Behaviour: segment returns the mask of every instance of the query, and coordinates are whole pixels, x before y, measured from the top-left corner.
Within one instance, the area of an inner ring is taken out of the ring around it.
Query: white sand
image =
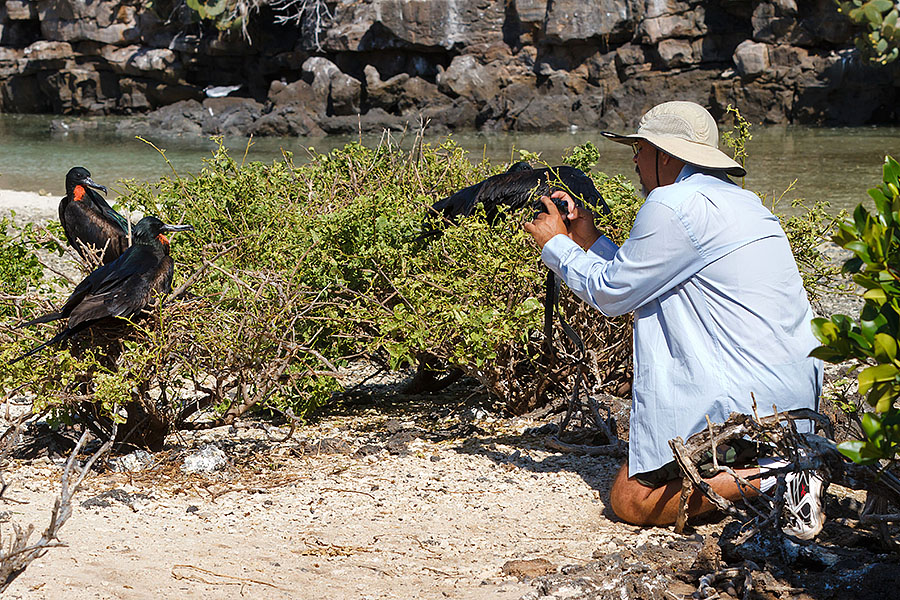
[[[6,190],[0,190],[0,216],[6,216],[14,212],[18,220],[25,221],[39,221],[56,218],[60,197],[51,195],[43,195],[33,192]]]

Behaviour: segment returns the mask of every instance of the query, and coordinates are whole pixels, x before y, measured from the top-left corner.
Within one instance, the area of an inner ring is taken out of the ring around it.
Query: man
[[[544,263],[562,278],[577,295],[609,317],[634,312],[634,377],[628,455],[611,488],[610,505],[618,517],[633,524],[660,525],[676,521],[681,483],[668,441],[678,436],[684,438],[706,428],[706,418],[722,423],[732,411],[751,414],[754,394],[760,415],[771,414],[773,405],[780,411],[816,407],[822,379],[822,362],[807,356],[817,344],[809,324],[813,316],[788,242],[780,224],[755,195],[733,183],[727,175],[745,176],[745,169],[718,149],[718,129],[712,116],[695,102],[665,102],[645,113],[635,135],[601,134],[613,141],[633,146],[635,164],[646,199],[636,218],[628,240],[620,248],[599,232],[589,211],[577,208],[565,192],[553,192],[569,204],[568,226],[546,196],[542,200],[549,210],[524,226],[540,246]],[[807,539],[818,533],[824,520],[820,503],[821,479],[806,472],[788,478],[786,533]],[[715,491],[732,501],[741,497],[732,476],[721,474],[707,480]],[[691,517],[715,508],[697,491],[688,502]],[[758,473],[761,467],[752,463],[736,470],[747,478]],[[762,492],[774,486],[775,477],[762,478]],[[786,464],[771,458],[769,468]],[[747,449],[738,444],[732,450],[740,454]]]

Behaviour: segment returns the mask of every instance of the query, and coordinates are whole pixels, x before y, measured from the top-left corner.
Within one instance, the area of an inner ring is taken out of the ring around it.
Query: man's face
[[[646,197],[647,194],[658,186],[655,164],[657,149],[651,144],[642,140],[638,140],[632,145],[634,153],[635,170],[638,175],[642,188],[642,194]]]

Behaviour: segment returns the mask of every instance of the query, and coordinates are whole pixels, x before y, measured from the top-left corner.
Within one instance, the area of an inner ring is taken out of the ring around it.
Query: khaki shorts
[[[733,467],[739,467],[754,463],[760,455],[758,443],[742,439],[737,439],[717,446],[718,464]],[[681,478],[681,472],[675,460],[674,460],[653,471],[636,474],[633,478],[646,487],[658,488],[669,481]],[[707,478],[715,476],[711,450],[707,450],[704,454],[698,467],[701,477]]]

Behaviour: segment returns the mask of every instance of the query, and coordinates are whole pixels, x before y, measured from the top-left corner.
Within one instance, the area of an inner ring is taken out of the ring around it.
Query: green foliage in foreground
[[[900,26],[897,21],[900,17],[900,6],[892,0],[855,0],[849,1],[835,0],[838,7],[838,12],[845,15],[854,24],[862,26],[862,30],[856,38],[856,45],[863,57],[875,64],[885,65],[896,60],[900,54]]]
[[[123,338],[101,343],[92,337],[65,348],[52,348],[13,366],[5,361],[53,335],[54,326],[35,327],[27,337],[5,326],[0,361],[0,384],[3,390],[19,389],[34,396],[36,407],[63,415],[103,414],[130,422],[119,431],[151,430],[134,442],[153,446],[172,428],[195,427],[200,412],[209,424],[227,424],[253,408],[265,407],[302,418],[347,383],[344,367],[357,358],[374,356],[393,368],[414,362],[426,353],[477,376],[511,410],[519,412],[541,405],[556,383],[567,385],[572,379],[573,365],[562,359],[548,361],[542,354],[543,287],[546,273],[533,242],[520,225],[534,214],[530,207],[490,225],[479,219],[467,219],[436,237],[422,238],[422,224],[429,206],[440,198],[508,167],[469,160],[468,154],[450,139],[436,146],[417,142],[406,152],[389,140],[373,148],[354,143],[324,155],[311,150],[311,161],[297,166],[290,155],[271,164],[239,162],[221,146],[195,176],[171,176],[149,185],[126,180],[127,194],[119,200],[125,209],[156,215],[168,222],[193,224],[194,234],[175,234],[171,249],[176,262],[175,296],[158,305]],[[605,319],[564,291],[561,308],[586,342],[591,358],[590,387],[611,392],[630,378],[630,318]],[[600,224],[616,242],[625,241],[641,201],[626,178],[594,173],[595,183],[613,210]],[[600,157],[595,146],[588,144],[574,149],[563,161],[588,170]],[[809,243],[818,214],[808,213],[791,227],[803,233],[798,239]],[[32,302],[23,318],[49,310],[30,287]],[[816,258],[815,244],[795,251]],[[57,303],[68,295],[65,289],[52,296]]]
[[[874,411],[863,413],[861,424],[865,439],[839,443],[840,451],[857,463],[869,464],[883,459],[894,460],[900,445],[900,409],[896,404],[900,391],[900,357],[897,350],[900,337],[900,189],[900,164],[890,156],[885,158],[882,183],[868,191],[874,202],[874,213],[861,204],[857,206],[851,218],[840,223],[832,239],[838,245],[854,253],[854,257],[844,262],[843,271],[852,275],[853,281],[864,289],[864,306],[857,321],[847,315],[836,314],[829,319],[819,318],[813,321],[814,332],[822,344],[812,354],[832,363],[853,361],[858,369],[859,392]]]

